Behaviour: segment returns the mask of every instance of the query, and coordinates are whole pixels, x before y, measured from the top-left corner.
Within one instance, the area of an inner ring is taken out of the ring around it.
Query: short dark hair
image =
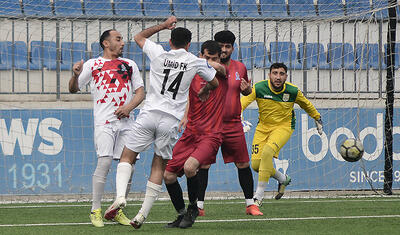
[[[221,54],[221,48],[217,41],[211,40],[206,40],[201,46],[201,53],[204,54],[205,49],[207,49],[209,53],[209,54],[213,55],[218,54],[219,57]]]
[[[192,33],[188,29],[181,27],[180,27],[173,29],[171,32],[171,42],[174,46],[178,48],[182,48],[186,46],[187,44],[191,42]]]
[[[214,36],[214,40],[220,43],[228,43],[232,45],[233,47],[236,38],[235,37],[235,36],[231,31],[227,30],[217,32]]]
[[[105,31],[104,31],[100,37],[100,41],[99,42],[102,49],[104,50],[104,48],[103,41],[107,39],[108,39],[109,35],[110,37],[110,32],[113,31],[117,31],[114,29],[110,29]]]
[[[270,67],[270,73],[272,69],[274,69],[283,68],[287,74],[287,66],[283,63],[273,63]]]

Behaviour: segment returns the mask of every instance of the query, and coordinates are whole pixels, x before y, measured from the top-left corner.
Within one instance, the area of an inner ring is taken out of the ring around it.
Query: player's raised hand
[[[176,27],[177,19],[175,16],[170,16],[164,23],[165,27],[170,30],[174,29]]]
[[[72,68],[73,74],[69,82],[69,89],[70,93],[75,93],[79,91],[80,89],[79,90],[78,78],[81,73],[83,69],[83,60],[80,61],[75,63]]]
[[[242,95],[248,95],[252,92],[251,83],[246,81],[244,78],[241,78],[240,88],[242,93],[244,94]]]
[[[76,77],[78,77],[82,71],[83,67],[83,65],[84,61],[82,60],[78,62],[76,62],[73,66],[73,72]]]

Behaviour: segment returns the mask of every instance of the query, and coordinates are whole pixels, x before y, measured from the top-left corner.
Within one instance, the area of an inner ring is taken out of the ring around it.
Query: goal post
[[[383,190],[385,194],[392,195],[393,175],[393,116],[394,94],[394,80],[395,76],[396,52],[395,46],[396,44],[396,33],[397,17],[395,5],[397,1],[392,0],[388,0],[388,4],[392,6],[388,10],[389,20],[388,27],[387,44],[389,45],[387,48],[387,72],[386,93],[385,126],[385,162],[384,166],[385,172],[385,177]]]

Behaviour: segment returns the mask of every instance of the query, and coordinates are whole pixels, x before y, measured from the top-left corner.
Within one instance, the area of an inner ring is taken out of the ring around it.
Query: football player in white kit
[[[100,44],[103,49],[103,56],[89,60],[83,63],[83,60],[73,65],[73,74],[69,82],[69,91],[74,94],[90,83],[91,93],[93,98],[94,128],[94,134],[97,157],[97,165],[92,178],[93,196],[92,207],[90,217],[92,224],[97,227],[104,227],[101,211],[101,199],[104,192],[104,187],[108,173],[112,163],[112,159],[119,159],[128,136],[131,131],[132,122],[134,122],[134,115],[133,111],[143,100],[145,95],[144,92],[143,81],[135,62],[129,59],[121,58],[123,50],[124,44],[121,34],[117,31],[112,29],[104,32],[100,38]],[[129,225],[130,220],[120,211],[113,219],[123,225]],[[133,171],[131,171],[128,178],[131,178]],[[128,183],[127,187],[131,187]]]
[[[218,86],[218,81],[215,77],[216,72],[205,59],[199,58],[188,52],[191,39],[191,33],[187,28],[175,27],[177,20],[175,16],[171,16],[164,22],[146,29],[135,35],[134,39],[150,59],[150,84],[144,105],[139,114],[134,125],[134,130],[125,147],[119,164],[117,168],[116,185],[117,194],[115,202],[107,210],[105,216],[111,218],[117,214],[119,210],[126,205],[125,192],[132,166],[136,159],[137,154],[145,150],[154,142],[154,155],[151,168],[151,172],[146,187],[145,199],[139,212],[130,222],[133,227],[137,229],[143,224],[149,213],[152,206],[162,189],[163,174],[168,160],[172,158],[172,150],[178,138],[178,125],[184,114],[191,82],[197,73],[208,83],[198,94],[201,99],[206,100],[210,91]],[[162,46],[147,39],[160,30],[171,29],[170,51],[165,51]]]

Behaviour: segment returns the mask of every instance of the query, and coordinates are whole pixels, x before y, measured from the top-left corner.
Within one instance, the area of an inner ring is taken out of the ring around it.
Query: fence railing
[[[274,62],[285,62],[289,69],[289,81],[295,83],[306,93],[319,93],[334,97],[339,93],[347,94],[362,93],[367,98],[379,98],[384,93],[385,63],[385,21],[381,19],[372,21],[362,20],[316,20],[311,18],[305,19],[265,19],[255,18],[235,19],[201,18],[192,17],[181,20],[182,26],[190,29],[193,33],[191,52],[198,53],[201,42],[212,38],[213,34],[222,29],[228,29],[234,32],[237,37],[233,58],[242,61],[246,66],[254,82],[267,78],[270,64]],[[148,77],[149,61],[132,40],[134,34],[145,28],[163,20],[158,18],[118,17],[77,17],[69,19],[69,17],[34,17],[24,18],[15,17],[0,19],[0,40],[0,73],[1,77],[0,94],[54,94],[59,101],[61,94],[68,94],[67,81],[71,74],[70,69],[73,63],[81,59],[85,60],[102,54],[97,41],[101,33],[108,28],[115,28],[121,32],[125,41],[125,51],[124,56],[132,59],[138,64],[146,84]],[[170,35],[160,33],[152,39],[166,46]],[[399,58],[400,42],[395,56]],[[395,64],[397,70],[400,66],[397,60]],[[90,93],[88,89],[82,93]]]

